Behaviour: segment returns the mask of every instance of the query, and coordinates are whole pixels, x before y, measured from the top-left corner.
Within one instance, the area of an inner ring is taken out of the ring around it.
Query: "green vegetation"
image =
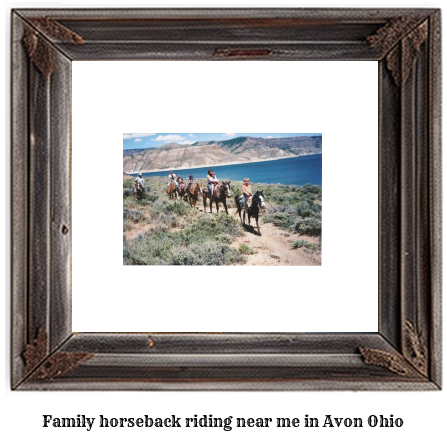
[[[128,196],[132,195],[132,189],[134,185],[134,178],[130,179],[127,179],[123,181],[123,188],[130,188],[130,194]]]
[[[234,244],[235,239],[244,233],[238,217],[227,216],[221,204],[219,213],[206,213],[190,207],[187,202],[180,200],[170,200],[166,193],[166,178],[160,177],[146,178],[146,193],[144,199],[136,200],[131,192],[135,180],[123,180],[123,261],[125,265],[224,265],[245,264],[247,256],[257,252],[246,243]],[[303,240],[297,240],[292,244],[292,248],[305,248],[313,251],[321,249],[322,190],[319,186],[306,185],[301,187],[293,185],[287,186],[279,184],[253,184],[253,191],[259,190],[264,192],[267,209],[260,217],[262,231],[262,223],[271,223],[286,231],[283,236],[297,235],[319,236],[319,244],[312,244]],[[235,207],[234,195],[241,193],[242,181],[231,181],[232,197],[226,201],[228,208]],[[197,206],[202,206],[202,199],[199,197]],[[196,181],[205,184],[205,179],[196,179]],[[279,256],[270,255],[278,260]]]
[[[125,218],[123,221],[123,231],[129,231],[131,229],[131,225],[128,219]]]
[[[271,185],[264,190],[265,197],[269,204],[268,211],[263,218],[263,222],[269,222],[285,230],[302,235],[315,236],[320,236],[322,232],[322,191],[321,187],[308,184],[301,187],[293,185],[285,186],[279,184],[277,185]]]
[[[123,238],[123,259],[125,265],[225,265],[245,263],[246,259],[240,251],[230,246],[233,240],[242,234],[242,228],[237,220],[223,213],[211,215],[190,207],[187,202],[168,199],[166,193],[166,183],[164,178],[146,178],[146,192],[150,187],[150,195],[143,200],[137,201],[131,197],[124,197],[123,206],[123,214],[127,221],[127,228],[135,210],[150,221],[150,227],[143,233],[132,239]]]
[[[320,245],[316,244],[303,240],[297,240],[292,244],[292,248],[294,249],[301,248],[303,247],[312,251],[312,252],[321,249]]]
[[[130,240],[124,239],[124,264],[151,265],[226,265],[245,262],[245,260],[238,251],[229,246],[233,237],[240,235],[241,231],[240,227],[234,219],[223,214],[212,216],[205,213],[198,214],[195,222],[178,231],[170,231],[171,226],[176,222],[171,215],[168,221],[164,217],[158,224],[159,226],[149,230],[138,238]]]
[[[245,243],[241,243],[239,246],[239,252],[242,254],[248,255],[255,254],[256,252],[255,250]]]

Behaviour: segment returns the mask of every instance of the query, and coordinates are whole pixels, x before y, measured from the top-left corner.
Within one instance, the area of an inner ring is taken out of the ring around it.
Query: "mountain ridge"
[[[127,173],[185,167],[198,167],[267,160],[322,153],[322,136],[306,136],[275,138],[266,138],[242,136],[227,140],[198,141],[190,145],[174,143],[168,143],[157,148],[147,148],[131,154],[123,154],[123,170]]]

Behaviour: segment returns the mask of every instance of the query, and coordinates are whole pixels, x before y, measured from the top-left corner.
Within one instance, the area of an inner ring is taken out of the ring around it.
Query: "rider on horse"
[[[249,185],[249,179],[250,178],[246,177],[244,179],[244,184],[242,187],[243,197],[241,201],[241,209],[243,209],[244,204],[246,200],[250,198],[252,196],[251,185]]]
[[[144,194],[145,190],[144,184],[145,184],[144,178],[143,178],[141,173],[140,172],[138,176],[135,180],[135,183],[133,188],[133,192],[135,192],[135,189],[137,185],[137,183],[139,183],[141,188],[142,188]]]
[[[169,179],[169,181],[167,185],[169,186],[171,182],[175,182],[174,183],[176,187],[178,186],[177,179],[176,175],[174,174],[172,170],[170,170],[170,173],[168,177]]]
[[[212,198],[214,189],[215,187],[219,182],[217,178],[215,173],[210,169],[208,171],[207,182],[208,180],[208,187],[210,195],[210,199]]]
[[[186,192],[188,192],[189,189],[192,183],[193,185],[194,181],[193,176],[191,173],[189,176],[188,186],[187,184]]]

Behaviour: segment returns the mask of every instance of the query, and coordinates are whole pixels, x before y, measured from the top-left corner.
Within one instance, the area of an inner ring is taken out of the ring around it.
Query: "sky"
[[[158,147],[167,143],[175,143],[188,145],[200,141],[212,141],[210,140],[222,141],[241,136],[246,136],[268,138],[280,138],[300,136],[312,136],[321,135],[321,133],[243,133],[135,133],[131,134],[123,134],[123,150],[130,149],[148,148],[149,147],[153,148]]]

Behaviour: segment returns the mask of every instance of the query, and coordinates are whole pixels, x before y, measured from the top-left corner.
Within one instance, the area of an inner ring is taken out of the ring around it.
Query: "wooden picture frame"
[[[23,390],[428,390],[441,389],[441,62],[440,9],[159,9],[109,10],[20,9],[12,11],[12,356],[11,388]],[[378,60],[379,92],[379,328],[378,333],[182,333],[71,333],[71,61],[76,60],[127,60],[156,59],[228,62],[232,60]]]

